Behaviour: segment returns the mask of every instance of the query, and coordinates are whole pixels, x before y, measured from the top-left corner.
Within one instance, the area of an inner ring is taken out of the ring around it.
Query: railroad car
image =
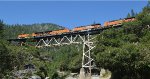
[[[121,25],[123,21],[124,20],[116,20],[112,21],[106,22],[104,24],[104,27],[111,26]]]
[[[37,32],[33,34],[37,35],[35,36],[44,36],[44,32]]]
[[[18,37],[19,39],[24,38],[29,38],[30,36],[30,34],[19,34]]]
[[[38,32],[32,33],[32,37],[44,36],[49,35],[50,32],[53,32],[51,31],[45,31],[43,32]]]
[[[36,37],[38,35],[36,33],[32,33],[32,37]]]
[[[73,32],[80,31],[88,30],[91,29],[89,30],[94,29],[101,28],[101,24],[92,24],[94,25],[83,26],[77,27],[72,30]]]
[[[124,22],[130,22],[135,20],[135,18],[133,17],[129,18],[127,18],[118,20],[108,21],[110,22],[105,22],[103,26],[106,27],[111,26],[115,26],[120,25]]]
[[[123,22],[129,22],[137,20],[133,17],[131,18],[125,18]]]
[[[54,35],[66,33],[70,32],[70,30],[65,28],[66,29],[55,30],[51,32],[49,32],[50,35]]]

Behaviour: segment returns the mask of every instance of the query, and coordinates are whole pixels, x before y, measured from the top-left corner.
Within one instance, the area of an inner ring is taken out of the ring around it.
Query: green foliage
[[[145,7],[144,7],[142,12],[138,14],[138,16],[136,18],[141,21],[142,21],[145,26],[147,23],[145,24],[144,20],[145,21],[147,22],[149,20],[150,14],[150,5],[149,4]]]
[[[128,78],[135,79],[139,79],[143,76],[143,78],[148,76],[149,75],[142,75],[145,73],[150,73],[149,71],[144,71],[146,70],[150,70],[149,66],[150,62],[148,57],[150,55],[150,51],[148,47],[150,46],[150,44],[146,44],[140,43],[140,40],[144,42],[149,41],[148,39],[150,38],[148,33],[147,33],[142,36],[141,37],[143,38],[139,38],[134,32],[128,33],[124,33],[124,31],[120,32],[117,32],[118,28],[117,30],[111,29],[106,31],[105,31],[97,38],[98,42],[96,46],[95,52],[96,56],[96,61],[98,66],[101,67],[111,70],[114,74],[116,73],[121,75],[120,76],[120,78],[118,75],[113,77],[115,78],[113,79],[122,79],[123,76],[128,76]],[[141,71],[143,72],[138,72]],[[119,73],[124,73],[122,74]]]
[[[145,25],[150,25],[150,21],[149,23],[150,19],[150,15],[147,16],[142,19],[142,23]]]
[[[0,77],[1,79],[13,69],[13,63],[14,63],[13,59],[14,59],[12,54],[10,53],[5,44],[5,42],[0,40]]]
[[[4,24],[2,20],[0,20],[0,77],[1,79],[4,78],[8,73],[9,75],[9,72],[13,70],[13,68],[14,64],[13,66],[14,60],[12,59],[14,59],[13,55],[12,55],[7,47],[7,42],[1,39],[3,39],[3,38]]]
[[[133,33],[138,35],[141,31],[143,27],[142,28],[142,24],[141,21],[136,21],[132,22],[124,23],[124,24],[123,28],[125,29],[123,29],[126,34],[128,34]],[[139,36],[140,36],[140,35],[139,34]]]
[[[33,48],[31,51],[29,48],[23,50],[29,50],[31,55],[33,56],[32,63],[33,64],[37,67],[38,72],[36,74],[42,77],[46,77],[46,75],[52,79],[57,76],[57,78],[64,79],[67,74],[63,75],[58,75],[58,73],[57,71],[63,72],[61,71],[69,72],[73,70],[71,69],[77,69],[81,67],[81,62],[82,54],[80,54],[81,49],[79,50],[75,48],[78,48],[78,46],[74,45],[70,45],[72,46],[66,46],[51,48],[35,49],[33,52]],[[48,60],[43,58],[45,58],[45,57],[49,58]],[[44,72],[42,69],[40,68],[44,68]],[[80,49],[81,46],[79,46]]]
[[[97,66],[102,67],[108,69],[112,72],[112,79],[145,79],[150,78],[150,57],[149,59],[150,55],[150,30],[149,26],[150,18],[149,11],[150,13],[150,7],[146,6],[141,13],[136,16],[137,20],[133,22],[124,23],[123,27],[122,27],[118,29],[109,29],[102,32],[97,38],[98,42],[96,43],[95,54],[96,62]]]

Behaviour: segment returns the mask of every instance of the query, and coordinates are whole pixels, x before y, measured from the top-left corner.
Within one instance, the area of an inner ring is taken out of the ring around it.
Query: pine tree
[[[4,25],[2,20],[0,20],[0,32],[4,30],[3,29]]]
[[[0,20],[0,38],[4,37],[3,36],[4,24],[2,20]]]
[[[130,18],[131,17],[130,13],[128,13],[127,18]]]
[[[135,17],[135,13],[133,9],[131,11],[131,17]]]
[[[149,0],[147,6],[148,7],[150,8],[150,0]]]
[[[135,17],[139,14],[136,12],[135,15]]]

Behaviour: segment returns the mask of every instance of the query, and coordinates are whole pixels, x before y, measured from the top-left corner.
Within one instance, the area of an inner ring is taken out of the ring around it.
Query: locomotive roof
[[[44,33],[42,32],[34,32],[37,33]]]
[[[34,32],[37,33],[43,33],[55,31],[60,30],[64,30],[62,29],[56,29],[58,30],[53,30],[40,32]]]
[[[100,25],[102,24],[99,23],[95,24],[87,25],[75,27],[76,28],[84,27],[89,26]]]
[[[121,20],[128,19],[136,18],[134,17],[128,17],[130,18],[126,18],[115,20],[107,21],[110,22]]]
[[[126,19],[131,19],[136,17],[130,17],[128,18],[123,18]]]
[[[119,19],[117,20],[112,20],[108,22],[111,22],[120,20],[124,20],[123,19]]]
[[[18,35],[24,35],[28,33],[22,33]]]

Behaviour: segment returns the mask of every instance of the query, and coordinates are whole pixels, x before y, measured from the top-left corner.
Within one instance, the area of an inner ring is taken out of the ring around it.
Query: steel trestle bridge
[[[94,42],[96,41],[92,41],[97,37],[95,36],[94,38],[94,35],[99,34],[104,30],[111,28],[114,28],[112,27],[104,27],[106,28],[101,28],[93,29],[85,30],[77,32],[71,32],[58,35],[54,35],[42,36],[30,38],[16,39],[10,39],[7,41],[13,42],[17,42],[21,45],[22,45],[28,41],[30,39],[32,39],[34,43],[35,42],[36,42],[35,47],[50,47],[61,46],[65,45],[78,44],[82,44],[83,46],[82,55],[83,53],[82,60],[82,68],[86,68],[89,69],[89,75],[91,75],[91,70],[93,67],[92,63],[91,63],[94,59],[91,58],[91,50],[94,49],[95,45],[94,47]],[[122,26],[120,25],[116,26],[114,27],[116,28]]]

